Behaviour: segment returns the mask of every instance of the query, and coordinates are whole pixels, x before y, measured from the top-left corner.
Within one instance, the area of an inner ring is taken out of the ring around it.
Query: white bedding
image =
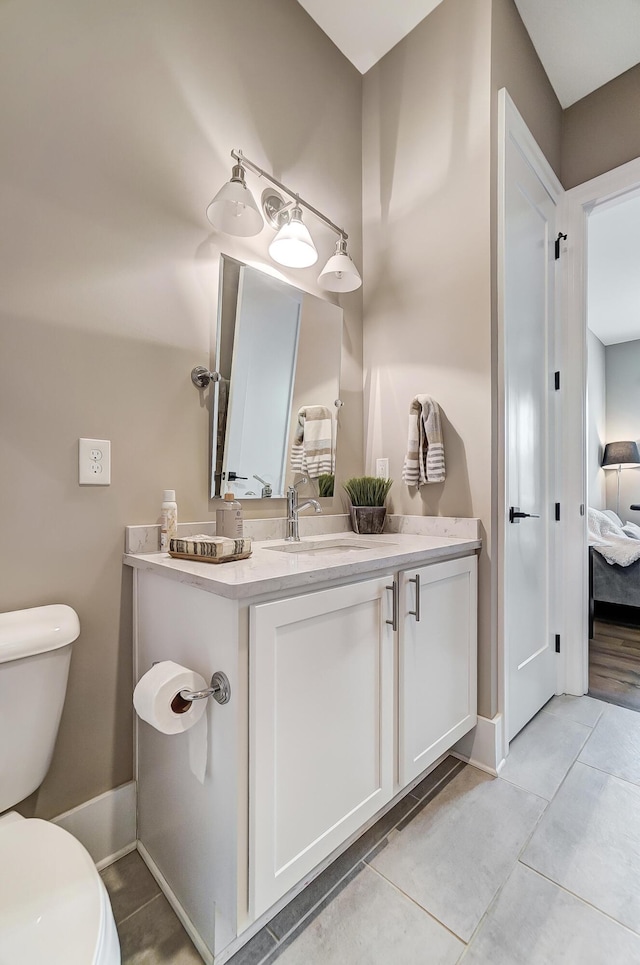
[[[626,567],[640,558],[640,539],[633,538],[624,533],[621,521],[613,512],[602,512],[589,507],[588,514],[588,525],[589,543],[611,564],[616,564]]]

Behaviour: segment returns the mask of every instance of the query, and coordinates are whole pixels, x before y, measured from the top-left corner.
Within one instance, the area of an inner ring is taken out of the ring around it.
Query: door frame
[[[506,634],[507,572],[506,561],[508,479],[507,474],[507,429],[505,349],[506,345],[505,292],[505,253],[506,207],[505,203],[506,149],[508,138],[515,143],[555,202],[559,214],[564,191],[559,180],[543,154],[506,89],[502,88],[498,93],[498,146],[497,235],[497,384],[498,388],[497,411],[497,451],[498,455],[496,525],[497,575],[498,596],[497,605],[498,651],[498,706],[504,717],[500,736],[502,760],[508,755],[508,719],[509,655]],[[561,327],[558,294],[559,285],[556,285],[554,337],[555,360],[560,358],[559,338]],[[551,471],[550,489],[559,491],[558,461],[555,450],[551,455]],[[559,575],[559,554],[552,551],[556,582]],[[560,599],[556,603],[555,622],[560,626],[562,605]],[[561,694],[563,683],[560,665],[555,689]],[[562,533],[556,532],[555,546],[561,546]],[[559,423],[557,435],[564,435]]]
[[[588,593],[587,486],[587,255],[587,221],[589,213],[597,206],[611,201],[640,187],[640,157],[566,191],[561,217],[567,237],[561,296],[565,305],[563,331],[563,357],[565,361],[564,393],[563,445],[565,466],[563,493],[563,504],[567,507],[565,529],[565,558],[563,571],[564,623],[564,693],[576,695],[587,694],[589,669],[587,604]]]

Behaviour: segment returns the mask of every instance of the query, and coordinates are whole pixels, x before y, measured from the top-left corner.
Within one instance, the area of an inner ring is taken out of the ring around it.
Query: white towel
[[[438,405],[429,395],[417,395],[410,405],[407,451],[402,471],[402,479],[409,486],[419,487],[428,483],[444,482],[446,475],[444,448]]]
[[[334,473],[333,420],[331,410],[325,406],[311,405],[303,407],[299,410],[291,454],[291,467],[294,472],[305,473],[311,478],[316,478],[323,474]]]

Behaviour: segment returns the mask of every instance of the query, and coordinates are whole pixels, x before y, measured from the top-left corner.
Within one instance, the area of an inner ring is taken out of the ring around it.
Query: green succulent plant
[[[353,506],[384,506],[386,498],[393,483],[393,479],[386,479],[368,476],[350,478],[343,485]]]

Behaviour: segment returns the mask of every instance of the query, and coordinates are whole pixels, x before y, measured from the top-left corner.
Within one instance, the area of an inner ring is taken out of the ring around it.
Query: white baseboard
[[[137,842],[137,850],[145,863],[194,944],[206,965],[212,965],[214,959],[211,951],[206,945],[185,912],[181,904],[170,887],[164,876],[141,842]]]
[[[490,719],[478,716],[477,726],[457,742],[450,752],[453,756],[495,776],[498,775],[504,763],[504,759],[502,755],[504,718],[502,714],[498,714],[494,718]]]
[[[104,793],[53,819],[53,823],[59,825],[72,834],[84,845],[100,870],[136,847],[136,783],[132,781],[124,785]]]

